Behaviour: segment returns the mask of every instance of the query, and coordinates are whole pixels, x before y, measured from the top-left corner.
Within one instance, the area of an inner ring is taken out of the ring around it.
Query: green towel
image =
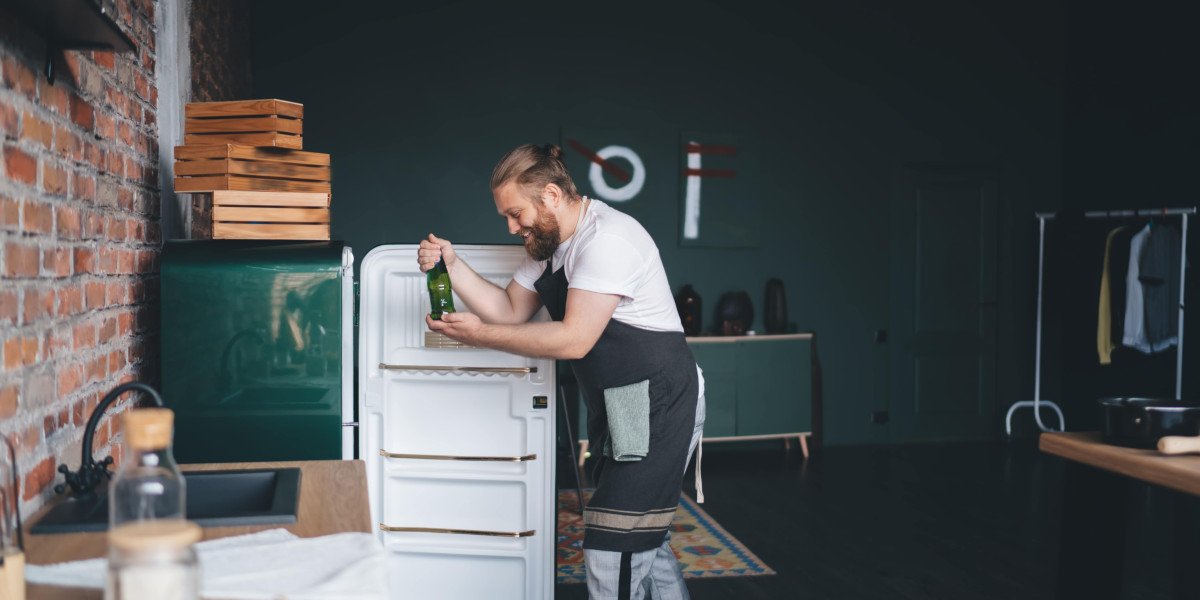
[[[605,403],[609,430],[609,436],[603,452],[618,461],[639,461],[648,454],[649,440],[649,379],[633,384],[604,390]]]

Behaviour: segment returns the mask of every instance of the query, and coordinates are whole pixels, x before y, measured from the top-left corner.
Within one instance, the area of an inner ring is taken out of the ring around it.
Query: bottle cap
[[[151,520],[128,522],[117,526],[108,532],[108,541],[112,547],[125,551],[170,550],[187,547],[201,539],[202,535],[201,528],[192,522],[181,519],[157,519]]]
[[[134,408],[125,412],[123,418],[123,425],[125,438],[129,447],[134,450],[147,451],[167,448],[171,444],[173,427],[173,411],[165,408]]]

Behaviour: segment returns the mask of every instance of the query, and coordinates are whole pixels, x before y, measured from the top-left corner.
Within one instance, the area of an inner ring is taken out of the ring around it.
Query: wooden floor
[[[695,600],[746,598],[933,600],[1011,599],[1032,600],[1053,598],[1056,578],[1062,463],[1037,452],[1031,441],[1013,444],[954,444],[829,448],[805,462],[795,449],[785,454],[781,444],[706,445],[704,458],[705,510],[778,573],[774,576],[688,580],[688,589]],[[1123,598],[1142,600],[1166,598],[1155,583],[1163,577],[1161,556],[1155,555],[1156,537],[1171,524],[1155,521],[1157,499],[1153,490],[1135,488]],[[558,599],[586,599],[584,585],[558,585],[555,592]],[[684,491],[694,493],[690,477]]]

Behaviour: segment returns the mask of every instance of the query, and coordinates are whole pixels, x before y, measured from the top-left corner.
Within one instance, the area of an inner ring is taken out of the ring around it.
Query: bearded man
[[[432,234],[419,245],[418,261],[423,272],[444,260],[455,290],[471,312],[445,313],[439,321],[427,317],[428,328],[470,345],[497,349],[521,355],[569,360],[584,393],[588,411],[588,438],[600,453],[595,478],[596,490],[585,509],[584,551],[590,599],[688,599],[678,564],[668,542],[668,532],[678,503],[686,463],[699,442],[704,419],[703,377],[686,342],[657,246],[646,230],[634,219],[599,201],[580,196],[556,146],[522,145],[505,155],[494,169],[490,185],[496,208],[511,234],[521,237],[528,254],[505,289],[485,280],[454,254],[453,244]],[[553,320],[549,322],[528,322],[543,305]]]

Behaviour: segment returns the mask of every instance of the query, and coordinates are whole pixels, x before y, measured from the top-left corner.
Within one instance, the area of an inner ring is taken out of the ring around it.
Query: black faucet
[[[140,382],[130,382],[120,385],[111,391],[100,401],[87,422],[82,443],[82,455],[81,464],[77,472],[72,472],[65,463],[60,465],[57,470],[65,476],[65,484],[59,484],[54,487],[55,493],[63,494],[69,485],[75,497],[81,500],[95,500],[95,488],[104,481],[111,479],[112,474],[107,468],[114,463],[111,455],[98,463],[93,457],[93,441],[95,430],[107,407],[125,392],[131,390],[139,390],[149,395],[158,407],[164,406],[161,396],[153,387]]]

